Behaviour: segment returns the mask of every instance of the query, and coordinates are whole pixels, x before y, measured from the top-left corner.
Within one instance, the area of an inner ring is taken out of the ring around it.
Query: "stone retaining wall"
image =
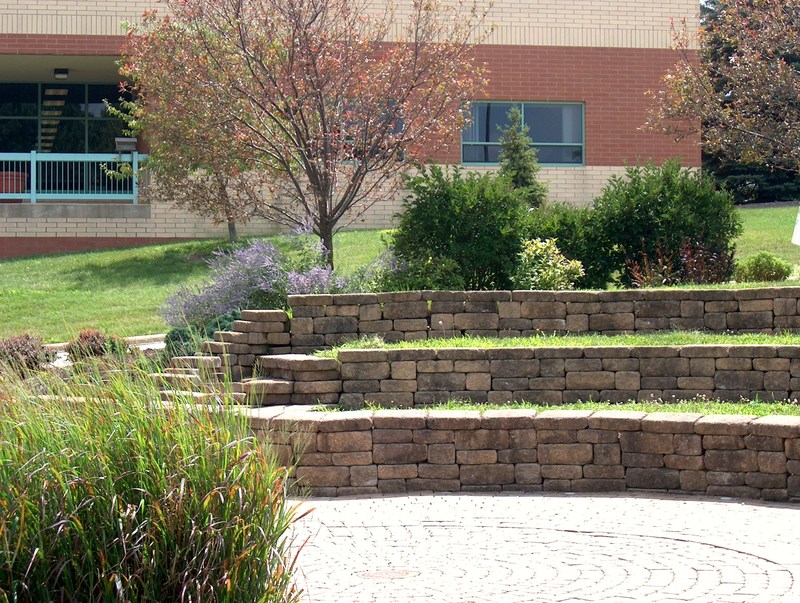
[[[508,337],[548,333],[593,333],[616,334],[637,332],[644,333],[671,329],[702,330],[713,332],[770,332],[800,329],[800,287],[725,290],[719,289],[675,290],[575,291],[485,291],[475,292],[417,291],[393,293],[289,296],[289,304],[292,310],[291,345],[294,352],[306,352],[336,345],[344,340],[375,334],[387,341],[413,340],[468,335]]]
[[[252,410],[252,426],[261,437],[272,440],[288,459],[292,447],[303,447],[294,476],[314,495],[326,496],[423,491],[445,492],[550,491],[599,492],[637,490],[692,493],[773,500],[800,500],[800,417],[773,416],[765,417],[607,411],[543,411],[515,410],[479,412],[429,411],[422,410],[330,413],[267,408]]]
[[[440,348],[339,350],[342,385],[341,405],[353,408],[370,402],[386,406],[415,407],[455,399],[468,399],[475,402],[500,404],[514,400],[559,404],[587,400],[619,401],[661,399],[665,401],[703,396],[734,401],[743,399],[784,400],[800,398],[800,346],[775,345],[722,346],[712,345],[689,345],[656,347],[559,347],[478,349]]]

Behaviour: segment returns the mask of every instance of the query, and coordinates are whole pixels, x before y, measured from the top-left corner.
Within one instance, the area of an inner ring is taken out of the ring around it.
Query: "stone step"
[[[296,371],[327,371],[338,370],[339,366],[337,360],[332,358],[322,358],[304,354],[282,354],[278,355],[262,356],[258,360],[260,366],[267,371],[272,369]]]
[[[209,404],[210,403],[216,403],[216,399],[218,398],[218,394],[211,392],[203,392],[184,390],[162,390],[159,392],[162,401],[169,402],[192,402]]]
[[[293,381],[282,379],[256,378],[254,379],[246,379],[239,383],[233,383],[234,391],[240,391],[249,395],[274,394],[289,394],[293,393],[294,385]]]
[[[170,362],[170,366],[173,368],[194,368],[203,371],[207,371],[210,369],[214,369],[214,370],[222,368],[222,362],[221,358],[214,356],[175,356]]]
[[[180,389],[192,389],[203,385],[203,380],[198,373],[188,373],[168,371],[165,372],[149,374],[149,377],[155,381],[159,386],[171,386]]]

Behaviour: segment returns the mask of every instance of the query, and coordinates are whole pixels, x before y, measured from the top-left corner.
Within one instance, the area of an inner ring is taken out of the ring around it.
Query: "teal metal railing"
[[[13,201],[35,203],[39,201],[89,202],[104,201],[126,201],[134,204],[138,202],[138,183],[140,162],[146,157],[136,152],[95,154],[71,153],[41,153],[33,151],[29,153],[0,153],[0,202]],[[115,171],[123,165],[130,166],[131,175],[123,178],[110,174],[109,171]]]

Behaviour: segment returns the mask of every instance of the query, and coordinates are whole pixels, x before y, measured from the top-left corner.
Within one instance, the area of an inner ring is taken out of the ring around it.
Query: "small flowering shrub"
[[[753,256],[748,257],[737,264],[735,272],[735,277],[738,282],[757,282],[780,281],[785,280],[792,274],[793,268],[792,264],[782,259],[767,251],[762,250]]]
[[[580,261],[566,259],[558,248],[555,239],[533,239],[524,242],[522,250],[519,255],[519,263],[512,279],[513,286],[518,289],[558,290],[573,289],[576,282],[585,274]]]
[[[41,369],[53,359],[53,354],[44,348],[42,340],[29,334],[14,336],[0,340],[0,375],[5,370],[20,374]]]
[[[68,344],[67,348],[67,352],[71,360],[75,361],[87,358],[104,356],[108,354],[121,355],[127,351],[127,345],[124,340],[114,335],[108,335],[99,330],[93,329],[85,329],[79,332],[77,337]]]
[[[200,334],[209,331],[221,330],[214,324],[218,318],[245,309],[257,308],[265,309],[286,307],[288,294],[334,293],[344,291],[348,285],[344,280],[334,275],[333,270],[320,264],[325,258],[323,250],[306,236],[299,244],[299,248],[290,248],[291,255],[282,253],[275,245],[264,241],[256,240],[230,251],[217,252],[209,262],[211,273],[209,279],[202,284],[190,287],[181,287],[167,300],[162,308],[162,315],[169,326],[176,327],[194,326]]]

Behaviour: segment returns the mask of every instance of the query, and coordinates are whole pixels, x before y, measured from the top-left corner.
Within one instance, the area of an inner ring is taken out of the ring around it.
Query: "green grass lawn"
[[[779,206],[749,207],[745,206],[740,208],[743,225],[743,233],[736,241],[736,259],[742,259],[752,255],[761,250],[766,250],[791,263],[795,266],[795,276],[800,272],[800,246],[792,245],[791,241],[798,211],[797,206]]]
[[[72,337],[82,328],[98,328],[124,336],[163,332],[166,327],[158,312],[166,297],[180,285],[201,281],[208,273],[206,260],[224,241],[212,240],[135,248],[48,256],[0,261],[0,338],[27,332],[40,336],[47,342],[64,341]],[[737,258],[744,258],[763,248],[794,264],[796,273],[800,273],[800,248],[790,244],[798,208],[791,206],[741,208],[744,232],[737,242]],[[384,249],[382,230],[344,232],[336,235],[336,268],[346,275],[368,263]]]
[[[162,333],[168,328],[158,314],[165,299],[179,286],[199,282],[208,275],[207,260],[215,250],[227,244],[221,240],[203,240],[190,242],[91,252],[53,255],[0,261],[0,338],[27,332],[42,337],[47,343],[71,340],[81,328],[95,328],[123,336]],[[359,231],[338,234],[336,240],[337,262],[343,273],[348,273],[372,260],[382,251],[381,231]]]

